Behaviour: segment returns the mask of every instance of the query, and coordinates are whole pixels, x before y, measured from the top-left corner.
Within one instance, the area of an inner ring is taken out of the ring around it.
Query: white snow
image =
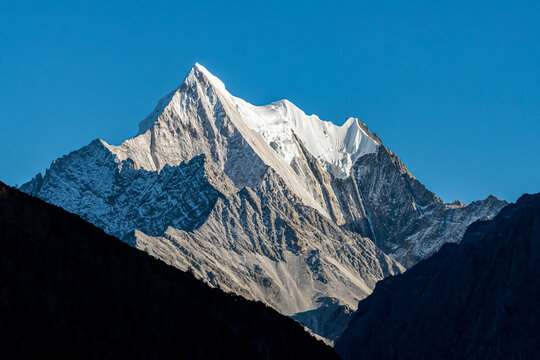
[[[223,82],[218,78],[208,71],[205,67],[198,63],[195,63],[194,68],[195,68],[203,73],[208,79],[212,84],[212,85],[220,90],[225,91],[226,91],[226,88]]]
[[[361,156],[375,151],[379,143],[365,132],[360,126],[357,119],[350,117],[342,126],[338,126],[331,122],[321,120],[317,115],[308,115],[288,100],[282,100],[263,106],[256,106],[230,94],[221,81],[201,65],[197,63],[195,67],[206,75],[212,84],[216,88],[234,104],[248,127],[260,133],[268,144],[289,164],[298,153],[298,149],[293,139],[293,133],[303,142],[309,152],[320,161],[325,168],[336,177],[343,178],[347,177],[354,162]]]

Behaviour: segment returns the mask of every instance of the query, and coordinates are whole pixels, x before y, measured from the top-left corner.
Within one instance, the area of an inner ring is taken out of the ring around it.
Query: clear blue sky
[[[304,110],[340,124],[349,116],[360,117],[399,156],[418,179],[447,202],[459,199],[468,202],[491,194],[513,201],[523,192],[540,192],[540,1],[373,1],[369,2],[287,1],[258,2],[254,1],[12,1],[0,0],[0,181],[19,185],[50,165],[52,160],[100,137],[115,145],[136,134],[138,122],[151,112],[159,98],[178,86],[196,60],[222,79],[232,93],[258,105],[286,98]]]

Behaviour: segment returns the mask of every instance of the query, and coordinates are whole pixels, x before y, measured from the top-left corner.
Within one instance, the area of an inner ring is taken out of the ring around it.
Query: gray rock
[[[487,220],[492,218],[508,203],[491,196],[484,200],[471,203],[468,207],[460,202],[446,204],[416,179],[406,168],[398,157],[390,149],[380,146],[375,153],[366,155],[359,159],[353,168],[353,174],[374,234],[372,238],[381,249],[407,267],[411,266],[434,253],[446,242],[456,243],[460,241],[468,225],[477,220]]]

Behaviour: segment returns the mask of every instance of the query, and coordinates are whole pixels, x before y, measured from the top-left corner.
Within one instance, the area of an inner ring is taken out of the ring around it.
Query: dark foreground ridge
[[[57,207],[31,197],[0,182],[0,358],[134,358],[155,359],[174,358],[205,359],[209,358],[264,359],[338,358],[332,349],[310,336],[300,325],[261,303],[255,303],[210,287],[191,276],[125,244],[76,216]]]
[[[507,206],[492,221],[476,222],[468,228],[460,245],[447,244],[435,255],[413,267],[404,274],[388,278],[378,283],[373,294],[361,302],[347,329],[337,343],[335,349],[346,359],[532,359],[540,356],[540,195],[523,195],[517,203]]]

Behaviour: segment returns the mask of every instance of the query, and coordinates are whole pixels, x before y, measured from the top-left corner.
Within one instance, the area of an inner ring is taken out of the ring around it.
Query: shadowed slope
[[[337,358],[332,349],[317,341],[303,330],[300,325],[262,304],[248,301],[240,297],[211,288],[191,276],[124,244],[76,216],[0,183],[0,358],[27,358],[59,356],[67,358]]]
[[[477,222],[469,226],[460,245],[447,244],[432,257],[421,262],[403,274],[388,278],[378,283],[372,295],[360,302],[359,307],[336,346],[336,350],[347,359],[469,359],[474,358],[491,359],[495,358],[522,359],[537,358],[540,351],[540,253],[540,194],[522,196],[517,203],[507,206],[491,221]]]

